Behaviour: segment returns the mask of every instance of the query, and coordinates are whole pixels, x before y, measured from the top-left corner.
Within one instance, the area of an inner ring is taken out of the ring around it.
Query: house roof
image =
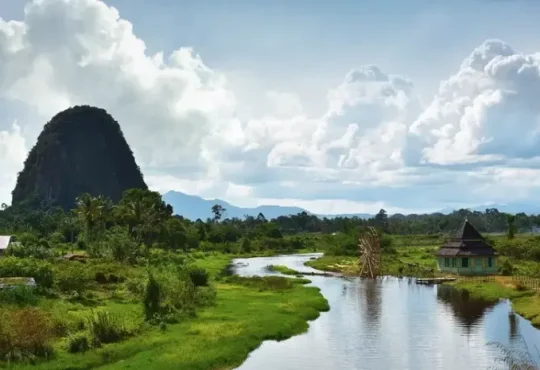
[[[467,219],[466,219],[463,224],[457,232],[456,231],[455,239],[466,240],[483,240],[483,239],[481,235]]]
[[[492,246],[487,243],[480,234],[468,220],[465,220],[463,224],[457,232],[456,231],[455,237],[448,240],[442,245],[436,254],[445,257],[459,257],[482,256],[494,256],[496,253]]]
[[[11,238],[13,237],[9,236],[4,236],[0,235],[0,250],[5,250],[9,246]]]

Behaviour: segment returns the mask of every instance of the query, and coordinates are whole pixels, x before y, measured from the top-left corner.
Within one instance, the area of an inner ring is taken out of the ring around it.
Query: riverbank
[[[302,286],[309,280],[279,277],[261,278],[221,277],[223,269],[230,263],[232,256],[220,254],[207,255],[201,254],[193,261],[196,266],[205,268],[211,277],[211,285],[215,287],[217,294],[216,301],[213,306],[198,310],[196,317],[187,317],[176,324],[170,324],[164,329],[156,327],[142,326],[135,336],[117,343],[107,344],[83,353],[70,354],[66,349],[66,344],[63,340],[55,343],[55,355],[51,360],[33,365],[20,365],[12,367],[18,369],[57,369],[61,368],[82,369],[102,368],[107,369],[229,369],[238,366],[247,358],[248,354],[267,339],[282,340],[307,330],[309,321],[317,318],[321,312],[329,309],[328,303],[318,288]],[[142,321],[144,308],[141,303],[125,301],[116,302],[112,299],[102,303],[106,308],[120,314],[129,322]],[[77,308],[72,305],[70,315],[81,315],[97,307],[88,308],[81,304]]]
[[[540,293],[519,285],[509,277],[499,276],[493,281],[461,281],[444,283],[469,292],[473,296],[487,300],[509,299],[516,313],[530,321],[535,327],[540,328]],[[397,248],[394,254],[382,256],[382,275],[421,277],[440,275],[435,269],[436,265],[431,253],[434,248],[426,247]],[[325,256],[317,259],[307,261],[305,265],[319,270],[350,274],[358,274],[358,267],[353,264],[357,261],[357,257],[345,256]],[[514,261],[515,266],[521,266],[526,262]]]
[[[382,254],[381,266],[382,268],[381,275],[403,276],[424,277],[437,276],[436,263],[433,254],[437,247],[421,246],[423,247],[401,247],[397,248],[391,253]],[[359,270],[356,264],[358,257],[354,256],[339,256],[325,255],[319,258],[307,261],[304,265],[323,271],[336,272],[348,275],[353,275],[358,274]]]
[[[512,281],[511,277],[497,276],[494,281],[459,281],[444,284],[449,285],[461,290],[465,290],[469,292],[471,296],[491,301],[502,299],[509,299],[515,312],[531,322],[535,327],[540,328],[540,293],[533,290],[527,289],[514,281]]]

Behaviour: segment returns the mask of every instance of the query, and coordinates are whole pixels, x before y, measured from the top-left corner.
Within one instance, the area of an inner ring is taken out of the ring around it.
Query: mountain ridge
[[[255,217],[261,212],[268,219],[304,212],[319,217],[335,218],[336,217],[350,217],[369,218],[374,216],[374,214],[362,213],[340,214],[317,214],[300,207],[283,206],[275,205],[263,205],[255,207],[239,207],[220,199],[205,199],[199,196],[186,194],[186,193],[175,191],[169,191],[162,195],[164,200],[172,206],[175,214],[181,215],[186,218],[193,220],[199,219],[203,220],[212,217],[211,207],[217,203],[226,209],[225,218],[243,218],[247,215]],[[497,204],[483,205],[467,208],[471,211],[484,211],[491,208],[497,208],[499,212],[537,214],[540,210],[533,205],[517,203],[505,205]],[[437,213],[448,214],[458,209],[446,208],[432,213]]]

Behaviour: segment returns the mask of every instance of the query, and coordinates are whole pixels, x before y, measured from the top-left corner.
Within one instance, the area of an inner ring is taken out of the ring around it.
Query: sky
[[[241,207],[265,204],[296,205],[316,213],[373,213],[382,208],[391,213],[423,212],[480,205],[540,201],[540,43],[540,2],[531,0],[386,0],[346,1],[178,0],[1,0],[0,5],[0,202],[9,203],[18,172],[44,124],[60,111],[74,105],[87,104],[104,108],[119,122],[150,187],[161,192],[175,190],[208,198],[221,198]]]

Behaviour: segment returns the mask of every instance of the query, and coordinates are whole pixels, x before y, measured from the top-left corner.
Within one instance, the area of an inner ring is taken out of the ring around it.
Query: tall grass
[[[93,343],[96,346],[103,344],[118,342],[126,338],[131,335],[130,331],[126,329],[124,322],[117,316],[105,311],[98,311],[90,317],[89,323],[89,327]]]
[[[37,304],[39,300],[38,296],[37,296],[33,287],[21,286],[16,287],[0,289],[0,304],[4,304],[21,306],[33,306]]]
[[[12,311],[0,310],[0,361],[11,362],[29,362],[33,363],[38,357],[49,357],[52,353],[51,341],[53,336],[50,319],[46,313],[36,308],[26,308],[20,310]]]

